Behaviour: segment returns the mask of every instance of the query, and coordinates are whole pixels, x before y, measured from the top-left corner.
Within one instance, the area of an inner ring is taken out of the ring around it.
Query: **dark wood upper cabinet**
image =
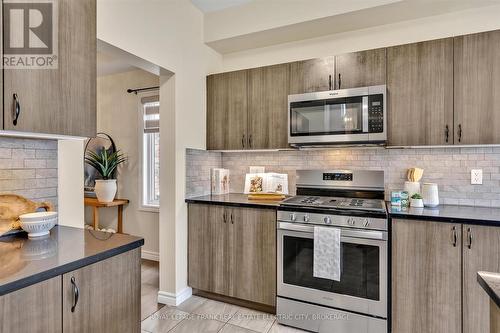
[[[231,72],[211,75],[207,77],[207,145],[208,149],[217,150],[235,150],[246,149],[248,146],[247,123],[247,70]]]
[[[290,82],[289,91],[290,94],[296,94],[321,91],[325,91],[333,89],[334,61],[334,57],[327,57],[325,58],[320,58],[294,62],[290,63],[290,74],[289,78]]]
[[[289,64],[278,65],[262,67],[249,70],[248,77],[248,149],[271,149],[284,148],[288,147],[287,135],[287,103],[289,84]]]
[[[463,333],[487,333],[494,332],[490,330],[489,311],[489,297],[477,282],[477,271],[500,272],[500,228],[489,226],[463,225],[463,311],[464,315],[463,320]]]
[[[392,219],[392,331],[400,333],[425,332],[441,332],[460,333],[462,325],[461,290],[461,225],[448,223],[411,220]]]
[[[441,145],[453,144],[453,38],[430,41],[391,47],[387,49],[387,64],[388,144],[394,146]]]
[[[96,0],[59,0],[58,5],[58,33],[58,69],[4,69],[3,103],[4,107],[4,120],[3,129],[16,131],[92,137],[96,135]],[[16,125],[14,125],[15,112],[13,106],[15,105],[14,94],[17,95],[20,108],[20,114]]]
[[[377,49],[350,53],[335,56],[335,68],[334,85],[335,89],[341,89],[361,87],[367,86],[382,85],[386,83],[386,48]]]
[[[462,36],[454,38],[454,60],[455,64],[454,73],[455,137],[454,144],[500,144],[500,30],[482,33]]]

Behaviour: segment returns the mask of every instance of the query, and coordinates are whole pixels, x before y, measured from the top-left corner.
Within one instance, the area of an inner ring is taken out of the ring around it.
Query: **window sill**
[[[141,211],[146,212],[159,213],[159,206],[147,206],[141,205],[138,210]]]

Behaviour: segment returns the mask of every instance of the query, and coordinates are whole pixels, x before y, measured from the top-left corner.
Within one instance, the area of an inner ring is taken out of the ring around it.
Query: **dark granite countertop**
[[[403,210],[393,207],[391,207],[390,203],[387,203],[387,208],[388,212],[392,218],[405,218],[426,220],[459,223],[500,226],[500,208],[478,207],[450,205],[440,205],[435,208],[410,208]]]
[[[477,272],[477,279],[479,283],[482,287],[487,293],[494,302],[500,307],[500,273],[482,272]]]
[[[231,194],[219,195],[208,195],[190,198],[184,200],[188,203],[198,203],[211,204],[244,207],[271,208],[275,208],[275,209],[279,206],[281,201],[267,200],[249,200],[247,194],[237,193],[229,193]]]
[[[26,233],[20,233],[10,236],[0,237],[0,296],[39,282],[128,251],[143,245],[145,240],[138,237],[122,234],[112,234],[103,232],[63,226],[56,226],[51,231],[50,236],[39,239],[29,239]]]

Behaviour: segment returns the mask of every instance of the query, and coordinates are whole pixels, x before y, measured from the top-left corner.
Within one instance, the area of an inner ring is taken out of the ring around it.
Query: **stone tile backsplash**
[[[244,178],[249,166],[265,166],[267,172],[289,173],[289,187],[294,195],[295,185],[295,171],[299,169],[369,169],[385,171],[386,197],[388,198],[391,190],[402,189],[408,167],[419,167],[424,169],[424,175],[421,182],[433,182],[438,183],[441,203],[450,204],[495,207],[500,207],[500,147],[484,147],[476,148],[452,147],[448,148],[389,149],[379,148],[350,148],[292,151],[246,152],[211,152],[188,149],[187,158],[187,180],[186,189],[187,197],[210,193],[210,167],[221,167],[230,169],[231,192],[243,192]],[[483,185],[470,185],[470,169],[483,169]]]
[[[11,193],[21,195],[35,201],[49,201],[57,206],[58,169],[57,148],[57,140],[44,140],[9,138],[0,138],[0,193]]]

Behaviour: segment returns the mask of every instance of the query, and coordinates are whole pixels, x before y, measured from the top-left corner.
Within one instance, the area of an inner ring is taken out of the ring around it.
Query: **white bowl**
[[[36,212],[20,215],[19,217],[21,224],[21,228],[28,233],[28,237],[31,238],[44,236],[49,234],[49,231],[54,227],[57,222],[57,212]]]

